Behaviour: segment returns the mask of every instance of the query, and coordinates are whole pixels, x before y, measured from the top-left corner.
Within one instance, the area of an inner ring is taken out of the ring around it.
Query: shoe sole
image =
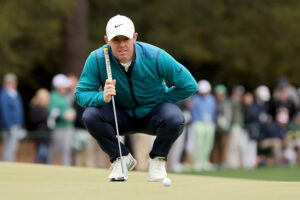
[[[148,181],[151,182],[159,182],[163,180],[163,179],[167,177],[166,175],[166,177],[158,179],[154,179],[148,178]]]
[[[126,177],[116,177],[118,178],[113,178],[109,180],[112,182],[119,182],[126,181],[128,180],[124,178]]]

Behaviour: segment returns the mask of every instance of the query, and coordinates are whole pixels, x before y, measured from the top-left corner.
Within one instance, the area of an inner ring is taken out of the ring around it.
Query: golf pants
[[[3,134],[3,148],[2,153],[3,161],[12,162],[14,162],[15,161],[17,152],[19,145],[20,138],[19,137],[19,133],[17,129],[11,129],[7,131],[4,131]]]
[[[210,164],[210,156],[214,142],[215,127],[213,123],[211,122],[205,122],[197,121],[192,123],[194,133],[195,135],[195,149],[193,157],[194,161],[194,168],[197,170],[207,169],[207,168]]]
[[[71,166],[72,164],[72,150],[73,134],[74,130],[73,127],[62,127],[54,130],[51,136],[51,141],[48,154],[49,163],[53,164],[54,162],[55,164],[55,159],[59,152],[61,152],[62,158],[62,164],[65,166]]]
[[[169,151],[172,145],[182,132],[184,127],[184,118],[182,112],[175,104],[169,103],[161,103],[152,109],[152,110],[148,115],[143,118],[131,118],[124,110],[117,106],[116,109],[119,132],[120,135],[125,135],[135,133],[143,133],[156,136],[152,149],[150,153],[150,158],[153,158],[157,156],[163,157],[166,159]],[[112,163],[116,158],[120,157],[119,153],[114,116],[113,111],[112,102],[101,107],[88,107],[83,114],[83,121],[90,134],[96,139],[102,150],[108,154]],[[128,155],[129,151],[121,142],[122,155]]]

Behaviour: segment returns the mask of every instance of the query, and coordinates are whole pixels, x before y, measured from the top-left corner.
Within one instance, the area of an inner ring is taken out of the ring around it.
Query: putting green
[[[109,171],[105,169],[97,169],[44,165],[0,162],[0,199],[7,200],[83,200],[107,200],[171,200],[177,199],[184,200],[236,200],[261,200],[271,199],[274,200],[296,200],[300,199],[300,182],[281,182],[261,181],[237,179],[207,177],[175,174],[169,174],[169,178],[173,179],[170,187],[163,186],[161,182],[147,182],[147,173],[143,172],[129,172],[129,178],[127,182],[109,182],[108,177]]]

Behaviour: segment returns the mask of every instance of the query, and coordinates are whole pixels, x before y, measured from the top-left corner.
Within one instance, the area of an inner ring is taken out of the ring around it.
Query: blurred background
[[[221,83],[226,86],[228,93],[238,85],[242,85],[246,91],[253,92],[261,85],[266,85],[272,91],[285,83],[292,85],[297,89],[300,85],[300,56],[296,55],[300,52],[300,2],[295,0],[284,1],[278,0],[262,0],[258,1],[242,0],[187,0],[183,1],[159,0],[116,0],[112,1],[92,0],[54,0],[48,1],[22,0],[1,0],[0,5],[0,82],[4,82],[4,74],[13,73],[18,77],[18,90],[24,106],[24,121],[23,128],[30,130],[30,121],[28,116],[30,112],[30,102],[37,90],[41,88],[52,89],[52,80],[55,75],[61,73],[78,77],[83,69],[85,60],[91,51],[100,47],[104,44],[105,27],[108,19],[117,14],[125,15],[132,19],[139,34],[138,40],[156,45],[170,53],[177,60],[189,69],[197,81],[205,79],[210,82],[213,91],[213,87]],[[291,119],[297,115],[297,104]]]

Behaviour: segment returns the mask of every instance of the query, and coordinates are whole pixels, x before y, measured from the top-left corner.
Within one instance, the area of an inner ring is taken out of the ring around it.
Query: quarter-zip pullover
[[[113,80],[116,79],[116,94],[115,98],[116,104],[124,109],[132,117],[136,117],[140,118],[145,116],[157,105],[163,102],[168,102],[175,103],[185,99],[197,91],[197,83],[189,71],[166,52],[159,48],[149,44],[141,42],[134,42],[135,54],[128,72],[127,73],[114,56],[109,46],[105,45],[91,53],[87,59],[76,90],[75,97],[78,104],[85,107],[98,106],[102,106],[106,104],[103,99],[103,91],[99,91],[100,86],[104,87],[107,76],[103,48],[108,46]],[[166,81],[172,86],[168,87],[165,82]]]

